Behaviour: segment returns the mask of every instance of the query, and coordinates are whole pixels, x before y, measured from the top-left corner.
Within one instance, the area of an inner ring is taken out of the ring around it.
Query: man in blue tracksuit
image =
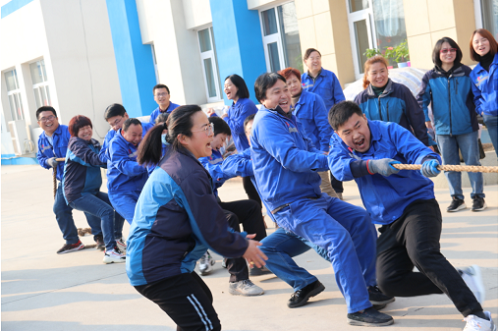
[[[334,270],[337,283],[347,302],[349,323],[353,325],[378,326],[389,325],[394,322],[391,316],[379,312],[371,306],[367,287],[375,285],[375,247],[376,233],[367,213],[362,209],[320,193],[320,176],[315,172],[328,170],[327,156],[310,149],[305,138],[298,128],[296,118],[291,113],[291,96],[286,85],[285,78],[275,73],[260,75],[255,84],[255,93],[257,98],[265,108],[259,111],[255,117],[251,139],[252,157],[256,182],[265,204],[270,208],[279,226],[327,250]]]
[[[153,87],[154,100],[157,102],[158,106],[150,115],[150,125],[154,125],[156,119],[160,113],[170,113],[176,108],[180,106],[170,101],[170,93],[169,89],[166,85],[162,84],[158,84]]]
[[[396,296],[412,296],[443,293],[447,294],[469,323],[467,330],[473,330],[472,325],[476,323],[490,326],[491,318],[488,312],[483,312],[480,302],[484,297],[484,290],[477,266],[458,271],[441,255],[439,242],[442,224],[441,213],[433,192],[433,182],[426,177],[433,177],[439,174],[440,157],[415,138],[409,131],[394,123],[386,123],[378,121],[369,121],[356,103],[347,101],[338,104],[330,111],[329,120],[336,133],[332,135],[330,152],[328,157],[330,169],[334,175],[341,180],[355,180],[358,185],[363,203],[369,214],[373,223],[382,225],[377,243],[377,283],[385,294]],[[399,170],[392,166],[399,163],[408,164],[422,164],[421,172],[410,170]],[[415,265],[420,272],[413,272]],[[469,288],[476,289],[474,294]]]
[[[137,154],[137,149],[142,137],[143,128],[141,123],[138,119],[130,118],[124,122],[122,129],[118,130],[116,134],[109,144],[108,153],[108,166],[107,179],[108,195],[113,206],[118,213],[131,224],[134,215],[134,211],[136,203],[144,185],[148,178],[148,173],[147,168],[140,165],[136,162]]]
[[[37,159],[39,163],[43,168],[48,169],[54,168],[57,173],[57,179],[59,183],[56,193],[53,209],[57,221],[66,243],[57,253],[61,254],[75,251],[85,248],[79,239],[76,226],[73,219],[72,208],[67,205],[63,194],[61,182],[64,172],[64,162],[57,162],[56,158],[65,158],[70,137],[68,126],[59,124],[56,112],[54,108],[49,106],[44,106],[37,109],[36,116],[40,127],[44,130],[39,137],[38,144]],[[94,238],[98,245],[103,244],[102,237],[102,233],[99,219],[95,219],[92,215],[85,213],[88,222],[91,227]]]

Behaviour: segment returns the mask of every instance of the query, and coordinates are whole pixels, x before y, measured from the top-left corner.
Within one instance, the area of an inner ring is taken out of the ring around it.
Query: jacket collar
[[[380,96],[378,97],[384,97],[392,93],[393,89],[393,83],[391,79],[389,77],[388,82],[384,90]],[[373,88],[371,84],[367,87],[367,91],[368,97],[372,98],[376,98],[375,91],[374,93]]]

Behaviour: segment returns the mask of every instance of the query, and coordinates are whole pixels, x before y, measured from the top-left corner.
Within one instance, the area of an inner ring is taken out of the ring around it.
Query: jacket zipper
[[[387,122],[390,122],[389,113],[389,101],[388,99],[386,106]]]
[[[378,99],[379,112],[380,120],[383,121],[382,113],[381,108],[381,102],[380,100],[381,96],[379,96]]]
[[[449,104],[449,108],[450,126],[450,136],[452,136],[452,121],[451,104],[451,97],[450,82],[451,74],[449,78],[448,76],[448,90]]]

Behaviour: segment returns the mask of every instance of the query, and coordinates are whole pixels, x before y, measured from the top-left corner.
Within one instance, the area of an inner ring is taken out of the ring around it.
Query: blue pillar
[[[250,93],[250,97],[254,102],[259,103],[255,98],[254,87],[254,82],[259,75],[267,71],[266,67],[261,30],[260,25],[259,14],[257,10],[248,10],[246,0],[210,0],[213,30],[221,83],[224,87],[224,79],[231,74],[239,74],[245,81]],[[225,105],[231,104],[223,92]]]
[[[151,114],[151,113],[157,106],[153,98],[152,89],[156,83],[156,79],[151,47],[142,43],[136,3],[136,1],[122,0],[106,0],[115,56],[123,104],[129,114],[130,117],[137,117]]]

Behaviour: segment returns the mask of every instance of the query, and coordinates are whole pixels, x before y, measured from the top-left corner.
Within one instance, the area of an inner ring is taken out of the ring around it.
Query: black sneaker
[[[389,315],[382,313],[378,311],[372,307],[366,309],[362,312],[351,313],[347,315],[348,320],[348,324],[358,326],[365,326],[374,327],[391,325],[394,323],[394,319]]]
[[[80,250],[85,248],[85,246],[81,243],[80,239],[77,243],[73,244],[65,244],[62,248],[57,251],[57,254],[63,254],[72,252]]]
[[[96,235],[94,238],[94,239],[96,243],[96,249],[99,250],[104,251],[105,249],[105,245],[103,240],[103,236],[101,235]]]
[[[384,308],[387,304],[395,301],[395,298],[384,294],[377,286],[370,286],[367,288],[369,295],[369,299],[375,309],[380,309]]]
[[[310,297],[316,296],[318,294],[322,292],[325,288],[323,284],[318,280],[297,291],[293,294],[288,303],[288,307],[293,308],[299,307],[305,305]]]
[[[484,198],[478,197],[479,196],[474,196],[473,201],[472,211],[474,212],[481,211],[486,209],[486,204]]]
[[[259,276],[268,274],[272,274],[272,272],[264,266],[260,267],[262,268],[258,268],[256,267],[250,268],[250,272],[249,275],[252,276]]]
[[[450,205],[447,209],[447,212],[455,212],[467,208],[464,200],[453,197],[452,203]]]

